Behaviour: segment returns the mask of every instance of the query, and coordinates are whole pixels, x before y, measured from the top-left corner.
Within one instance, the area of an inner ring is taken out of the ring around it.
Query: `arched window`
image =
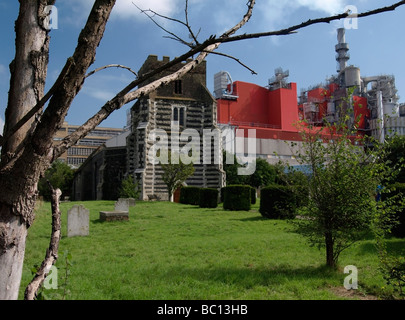
[[[185,107],[174,107],[173,110],[173,118],[172,116],[173,121],[178,122],[179,125],[181,126],[185,126],[186,120],[186,112]]]
[[[175,107],[173,109],[173,121],[179,121],[179,108]]]

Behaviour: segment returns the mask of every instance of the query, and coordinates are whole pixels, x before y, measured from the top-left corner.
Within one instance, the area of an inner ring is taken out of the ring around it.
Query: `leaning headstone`
[[[129,212],[129,199],[127,198],[119,198],[117,202],[115,204],[115,211]]]
[[[85,206],[79,205],[75,205],[68,211],[67,222],[68,233],[68,237],[79,236],[85,236],[89,235],[89,210],[84,207]]]
[[[129,220],[129,216],[128,212],[120,211],[100,211],[100,221],[105,221],[109,222],[114,221],[127,221]]]

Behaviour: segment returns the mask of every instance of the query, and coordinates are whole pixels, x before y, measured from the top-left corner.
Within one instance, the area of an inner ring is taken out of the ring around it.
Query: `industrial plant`
[[[345,28],[337,29],[336,59],[337,63],[337,74],[327,79],[325,83],[303,90],[297,96],[297,84],[293,82],[288,82],[289,72],[277,67],[275,74],[269,81],[268,86],[262,87],[254,84],[237,81],[233,82],[228,72],[218,72],[214,77],[214,94],[217,99],[218,111],[218,123],[225,132],[230,132],[224,138],[225,148],[233,152],[236,139],[235,129],[240,132],[255,128],[256,134],[256,150],[257,156],[265,158],[270,162],[277,162],[281,159],[285,159],[294,165],[293,152],[283,141],[291,141],[299,142],[301,139],[296,124],[299,120],[304,120],[314,127],[323,126],[327,122],[333,124],[337,122],[344,112],[350,111],[352,123],[357,122],[358,134],[371,136],[382,143],[387,137],[394,134],[405,135],[405,104],[398,104],[399,98],[395,84],[395,77],[391,75],[380,75],[369,77],[362,77],[360,68],[349,64],[350,57],[349,48],[345,35]],[[246,140],[243,145],[250,144]],[[245,139],[249,139],[245,132]]]

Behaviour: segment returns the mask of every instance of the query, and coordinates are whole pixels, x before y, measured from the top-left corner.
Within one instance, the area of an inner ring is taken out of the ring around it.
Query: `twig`
[[[138,74],[130,68],[119,64],[110,64],[96,69],[88,73],[85,77],[86,78],[90,77],[91,75],[95,74],[95,73],[108,68],[112,68],[116,67],[117,68],[121,68],[129,71],[135,75],[137,78],[138,76]]]
[[[38,291],[42,285],[50,270],[53,265],[56,261],[58,257],[58,251],[61,234],[61,214],[59,206],[59,200],[62,193],[60,189],[54,189],[48,180],[48,184],[52,192],[52,198],[51,202],[52,208],[52,232],[49,247],[46,252],[45,258],[41,265],[39,269],[30,283],[27,287],[25,291],[24,300],[34,300],[37,295]]]
[[[199,32],[200,34],[201,28],[199,31],[197,35],[195,35],[189,23],[188,14],[188,0],[186,0],[185,8],[185,12],[186,26],[188,29],[189,33],[191,37],[194,41],[197,46],[199,43],[197,39]]]
[[[165,28],[154,19],[152,15],[148,14],[150,12],[154,15],[167,20],[176,22],[186,26],[189,30],[190,28],[187,24],[180,20],[168,17],[160,14],[150,9],[145,10],[141,8],[134,3],[132,4],[142,13],[146,15],[155,25],[161,29],[166,33],[170,35],[171,36],[164,36],[167,38],[178,41],[183,44],[189,47],[193,47],[193,43],[188,42],[184,40],[174,33],[170,31]]]
[[[241,60],[237,58],[230,55],[218,52],[211,52],[212,54],[222,56],[228,58],[229,58],[235,61],[241,65],[245,68],[249,70],[253,75],[257,75],[257,72],[256,72],[245,64],[240,61]],[[205,50],[204,51],[205,53]]]

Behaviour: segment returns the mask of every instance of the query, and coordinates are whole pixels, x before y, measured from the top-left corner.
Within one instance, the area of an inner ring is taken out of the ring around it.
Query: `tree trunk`
[[[10,65],[10,89],[5,117],[4,138],[8,133],[39,100],[43,97],[49,57],[49,38],[47,30],[41,26],[45,9],[45,5],[44,1],[20,1],[20,10],[18,18],[15,25],[16,35],[16,39],[15,43],[16,51],[15,58]],[[26,137],[28,132],[32,131],[35,117],[30,119],[22,128],[8,138],[3,146],[2,153],[2,164],[4,164],[16,151]]]
[[[37,184],[40,174],[43,173],[50,163],[45,161],[40,157],[36,155],[30,158],[26,157],[21,157],[16,161],[12,170],[0,170],[0,277],[0,299],[17,299],[18,295],[24,257],[25,243],[28,229],[34,220],[34,209],[37,196]],[[30,149],[29,145],[26,149]]]
[[[17,216],[11,215],[8,208],[4,206],[0,206],[0,248],[1,252],[0,257],[0,264],[1,268],[0,277],[0,300],[16,300],[18,296],[23,264],[25,248],[25,241],[27,233],[27,228],[25,224],[21,223],[21,219]]]
[[[19,157],[24,151],[24,141],[35,127],[35,116],[11,136],[9,133],[15,126],[43,96],[46,76],[49,52],[49,39],[47,30],[42,26],[45,15],[45,7],[50,1],[36,0],[38,1],[20,1],[20,9],[18,18],[15,25],[16,37],[15,45],[16,49],[15,59],[10,66],[11,77],[4,132],[5,142],[3,146],[0,171],[0,299],[17,299],[22,272],[27,231],[33,219],[33,210],[37,196],[36,185],[39,178],[40,170],[36,171],[32,169],[37,163],[38,158],[34,155],[25,159]]]
[[[54,134],[62,123],[71,102],[80,90],[87,70],[94,60],[96,49],[102,38],[108,19],[116,0],[96,0],[87,23],[80,36],[74,56],[67,63],[66,74],[63,79],[63,84],[57,87],[45,112],[42,107],[36,111],[37,116],[31,118],[14,133],[13,127],[38,104],[44,95],[44,91],[49,53],[49,34],[43,24],[45,17],[45,7],[54,3],[54,0],[30,0],[20,2],[20,12],[16,24],[16,56],[10,67],[11,75],[9,97],[6,114],[3,146],[0,167],[0,299],[17,299],[22,272],[27,231],[34,218],[34,208],[37,197],[37,183],[55,157],[52,143]]]
[[[325,237],[326,255],[326,262],[327,266],[332,267],[332,268],[336,267],[336,262],[334,258],[334,243],[333,238],[331,233],[325,233]]]

